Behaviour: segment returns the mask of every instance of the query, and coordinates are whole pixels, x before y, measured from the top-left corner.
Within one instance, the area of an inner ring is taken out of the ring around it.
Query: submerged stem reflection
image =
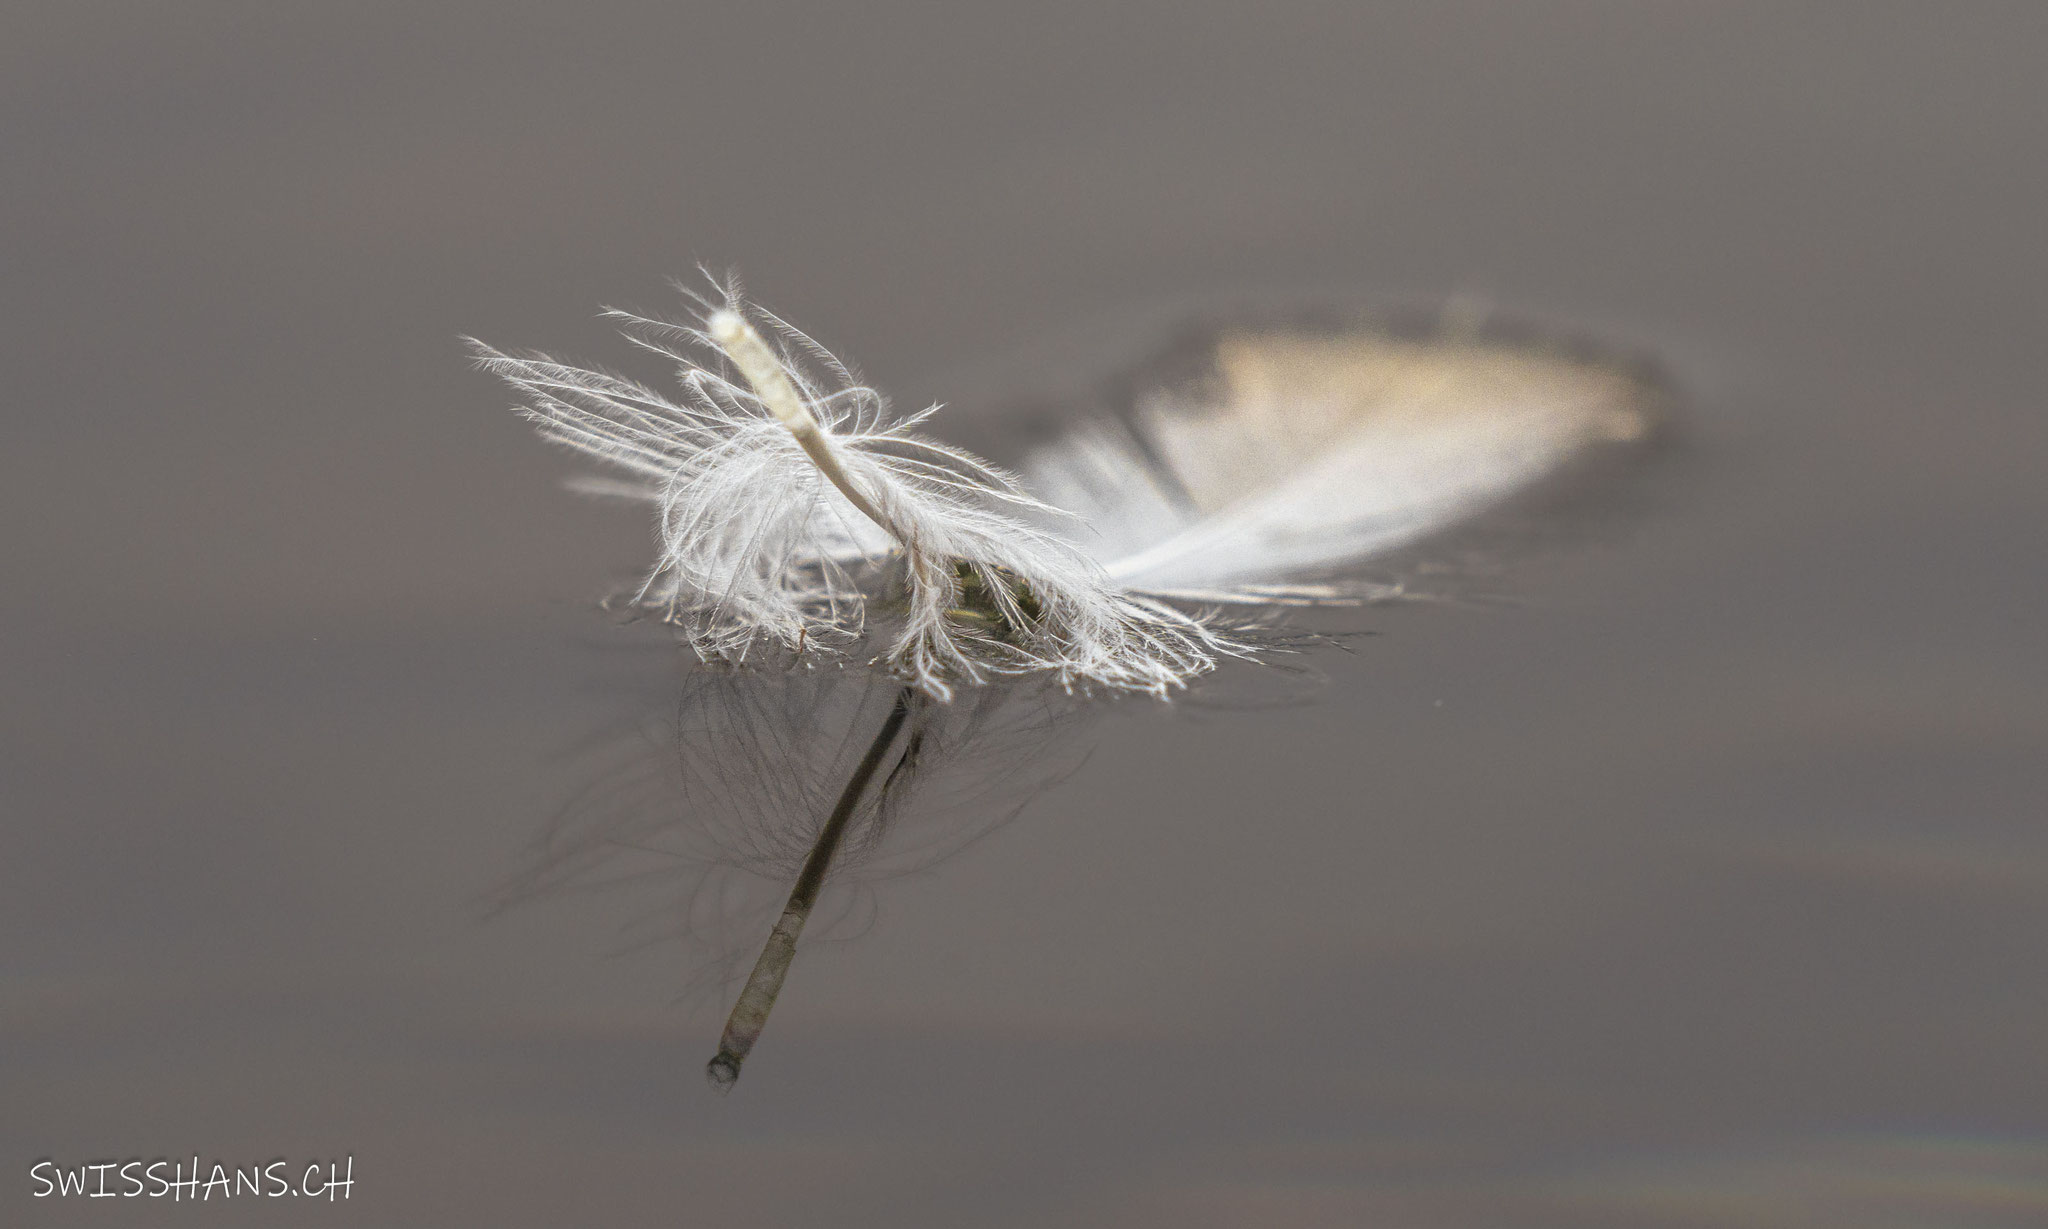
[[[899,690],[895,705],[847,783],[803,865],[783,911],[775,925],[727,1021],[716,1056],[707,1064],[706,1074],[714,1089],[728,1091],[738,1078],[741,1066],[761,1033],[795,956],[796,944],[816,902],[831,865],[864,792],[900,734],[913,706],[925,702],[914,688]],[[915,757],[915,736],[912,745],[905,749],[889,779],[893,780]]]
[[[1054,688],[1019,679],[977,688],[944,705],[880,673],[837,669],[753,669],[691,665],[660,720],[630,722],[631,734],[600,739],[587,786],[541,832],[524,869],[496,895],[498,907],[592,891],[641,902],[628,926],[641,933],[628,947],[670,946],[687,953],[686,995],[696,998],[743,981],[706,1074],[714,1089],[728,1091],[757,1042],[788,977],[801,935],[812,934],[811,944],[857,932],[880,882],[936,865],[1003,824],[1079,765],[1089,716],[1102,710]]]

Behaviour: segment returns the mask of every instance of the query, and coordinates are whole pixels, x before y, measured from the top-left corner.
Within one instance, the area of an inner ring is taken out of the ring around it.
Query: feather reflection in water
[[[572,892],[634,888],[659,894],[643,944],[680,940],[699,952],[715,976],[734,977],[764,930],[769,934],[737,999],[706,1076],[720,1092],[729,1088],[764,1026],[805,930],[843,923],[879,881],[933,866],[1008,821],[1083,759],[1082,734],[1096,710],[1053,687],[1017,680],[975,689],[944,705],[881,674],[841,669],[780,671],[692,665],[668,719],[635,728],[583,793],[544,830],[525,869],[498,893],[499,906]]]
[[[905,687],[898,692],[891,711],[847,782],[802,866],[787,902],[739,996],[721,1036],[717,1053],[706,1066],[707,1078],[720,1091],[729,1090],[763,1029],[795,956],[795,949],[850,822],[886,758],[895,755],[895,764],[879,787],[883,797],[912,769],[921,751],[922,731],[911,731],[900,753],[895,746],[914,708],[921,709],[928,703],[915,688]]]

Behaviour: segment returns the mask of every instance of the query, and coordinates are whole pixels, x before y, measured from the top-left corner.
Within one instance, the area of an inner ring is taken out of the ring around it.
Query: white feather
[[[1355,594],[1354,587],[1309,582],[1387,553],[1473,516],[1551,473],[1591,445],[1640,438],[1649,426],[1643,382],[1619,368],[1536,349],[1455,336],[1415,341],[1360,330],[1337,334],[1247,329],[1216,340],[1204,380],[1149,390],[1133,408],[1131,425],[1099,421],[1072,432],[1026,462],[1026,483],[1046,500],[1081,516],[1099,532],[1082,540],[1114,579],[1129,589],[1188,600],[1227,603],[1311,602]]]
[[[677,401],[622,377],[472,343],[479,362],[521,391],[544,434],[621,468],[658,496],[662,553],[638,597],[661,606],[706,657],[742,661],[764,639],[792,651],[827,650],[862,634],[872,613],[885,615],[893,631],[885,659],[907,679],[937,698],[994,674],[1049,672],[1066,685],[1165,693],[1242,648],[1199,619],[1151,598],[1125,592],[1085,553],[1040,523],[1055,510],[1024,493],[1010,474],[913,431],[934,411],[893,418],[883,398],[809,338],[762,312],[784,340],[773,348],[748,324],[737,296],[729,292],[696,329],[617,313],[636,342],[677,362],[685,396]],[[738,369],[737,381],[674,346],[690,343]]]
[[[703,656],[742,662],[764,642],[796,653],[833,651],[875,632],[888,642],[880,659],[935,698],[993,675],[1048,671],[1064,684],[1164,694],[1248,647],[1168,602],[1284,606],[1374,595],[1342,572],[1481,512],[1597,444],[1639,438],[1648,428],[1648,389],[1620,368],[1462,335],[1415,341],[1369,332],[1238,331],[1215,342],[1202,380],[1157,386],[1139,398],[1128,423],[1092,422],[1030,459],[1027,482],[915,431],[936,410],[893,416],[884,398],[810,338],[757,309],[780,339],[773,345],[752,326],[734,287],[693,328],[615,312],[631,341],[677,364],[680,399],[616,375],[472,343],[480,364],[518,388],[544,434],[625,471],[586,490],[655,502],[662,553],[636,597],[684,627]]]

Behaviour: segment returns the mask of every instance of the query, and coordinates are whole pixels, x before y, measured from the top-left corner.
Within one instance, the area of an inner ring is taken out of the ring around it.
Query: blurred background
[[[16,6],[0,23],[0,342],[11,384],[0,464],[0,934],[0,1218],[12,1223],[957,1225],[2030,1226],[2048,1222],[2048,672],[2040,340],[2048,207],[2047,9],[2037,3],[1379,3],[922,5],[71,3]],[[1465,295],[1658,356],[1682,394],[1686,463],[1657,473],[1649,508],[1517,572],[1512,608],[1395,607],[1356,618],[1379,635],[1324,658],[1321,699],[1274,713],[1118,706],[1074,777],[935,868],[875,884],[852,924],[808,947],[740,1088],[720,1102],[700,1079],[726,1005],[686,943],[630,943],[632,906],[602,892],[488,911],[536,836],[673,697],[681,668],[658,634],[609,626],[593,601],[649,553],[643,514],[561,494],[571,462],[536,441],[456,338],[627,362],[595,307],[674,308],[664,278],[736,267],[758,297],[848,356],[903,406],[948,401],[947,431],[998,451],[1013,407],[1069,404],[1144,352],[1183,304]],[[33,1199],[30,1165],[194,1154],[231,1164],[352,1154],[357,1186],[334,1207]]]

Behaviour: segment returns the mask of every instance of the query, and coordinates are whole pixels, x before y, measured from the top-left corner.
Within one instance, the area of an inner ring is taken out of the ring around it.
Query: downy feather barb
[[[877,659],[936,700],[997,675],[1045,673],[1071,688],[1167,693],[1246,649],[1203,618],[1118,586],[1105,568],[1055,531],[1062,514],[1026,493],[1013,476],[968,453],[915,432],[938,407],[902,417],[818,342],[748,303],[728,284],[693,328],[612,310],[629,340],[678,364],[681,399],[608,373],[470,342],[478,363],[517,388],[543,434],[626,472],[631,482],[606,484],[606,493],[636,495],[657,505],[661,555],[635,597],[680,626],[705,658],[741,663],[766,644],[794,653],[835,651],[875,635],[886,642]],[[750,314],[771,327],[774,341],[754,326]]]

